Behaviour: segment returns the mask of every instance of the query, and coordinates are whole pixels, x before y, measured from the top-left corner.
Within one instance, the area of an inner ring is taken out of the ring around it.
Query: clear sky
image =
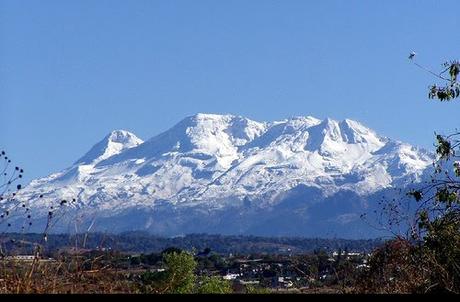
[[[186,116],[199,112],[238,114],[257,120],[273,120],[302,115],[358,120],[383,135],[432,149],[434,131],[449,132],[459,126],[460,101],[443,104],[427,100],[427,87],[436,81],[433,77],[411,64],[407,58],[410,51],[416,51],[418,62],[438,71],[445,60],[460,59],[459,15],[460,1],[382,1],[232,0],[96,1],[0,0],[0,147],[9,153],[15,162],[26,169],[26,180],[60,170],[71,164],[111,130],[126,129],[145,139],[164,131]]]

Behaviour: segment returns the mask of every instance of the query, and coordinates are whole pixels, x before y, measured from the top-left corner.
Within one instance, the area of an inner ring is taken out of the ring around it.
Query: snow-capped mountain
[[[133,134],[122,130],[113,131],[70,167],[60,172],[33,181],[22,191],[21,196],[39,216],[45,217],[51,206],[55,209],[61,200],[75,200],[66,205],[67,210],[81,215],[83,223],[91,217],[96,219],[96,228],[114,231],[142,229],[160,234],[173,235],[195,232],[218,233],[242,233],[272,235],[320,235],[367,236],[357,219],[360,213],[368,209],[375,195],[388,189],[419,181],[422,174],[433,162],[433,156],[427,152],[404,143],[383,137],[358,122],[350,120],[337,121],[330,119],[320,120],[313,117],[296,117],[276,122],[258,122],[240,116],[209,114],[197,114],[183,120],[170,129],[144,142]]]

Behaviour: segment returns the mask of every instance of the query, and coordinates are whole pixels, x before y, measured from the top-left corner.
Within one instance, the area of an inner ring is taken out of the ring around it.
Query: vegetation
[[[221,278],[217,276],[213,276],[209,277],[205,276],[207,277],[203,277],[200,285],[197,292],[200,294],[228,294],[233,292],[233,290],[230,282]]]
[[[64,252],[51,259],[35,257],[29,260],[10,258],[0,260],[1,269],[0,276],[0,293],[143,293],[166,294],[216,294],[243,293],[260,294],[282,292],[350,292],[353,284],[350,280],[356,279],[360,274],[359,264],[368,257],[364,254],[352,257],[346,253],[333,258],[322,250],[312,254],[298,255],[257,255],[230,257],[218,255],[212,252],[207,255],[169,248],[146,257],[156,261],[148,265],[131,260],[136,258],[130,255],[113,252],[92,251],[76,253]],[[234,279],[223,278],[230,272],[238,277]]]
[[[146,272],[141,276],[144,287],[144,292],[149,293],[176,293],[181,294],[193,292],[196,279],[194,272],[196,267],[196,263],[192,255],[184,251],[178,252],[173,252],[164,254],[164,262],[167,268],[163,271],[157,272]]]
[[[437,292],[460,293],[460,163],[457,155],[460,145],[460,133],[456,132],[448,136],[436,135],[436,150],[437,158],[434,164],[434,171],[430,182],[420,188],[413,189],[407,193],[416,204],[415,210],[404,213],[400,210],[411,206],[401,207],[401,200],[388,203],[384,209],[387,216],[389,225],[400,224],[402,220],[409,218],[404,224],[410,228],[406,236],[397,235],[395,239],[385,244],[375,252],[370,260],[370,266],[357,284],[357,290],[363,292],[404,293],[420,293]],[[460,96],[460,86],[458,80],[460,65],[458,61],[453,61],[442,64],[444,69],[439,73],[435,73],[415,62],[413,63],[444,81],[444,85],[431,85],[428,98],[443,101],[450,101]],[[411,54],[409,59],[414,60],[415,55]],[[450,77],[444,76],[447,71]]]
[[[6,152],[3,149],[0,153],[0,161],[4,163],[0,167],[1,176],[0,177],[0,227],[8,229],[11,227],[10,217],[18,215],[22,215],[26,217],[27,221],[23,224],[22,229],[23,230],[32,224],[32,217],[26,204],[17,200],[17,195],[22,188],[21,182],[24,172],[23,168],[14,165],[12,160]],[[0,248],[0,256],[2,252]]]
[[[458,76],[460,72],[460,62],[457,60],[453,60],[442,64],[442,72],[437,73],[421,65],[415,61],[416,54],[412,52],[409,56],[409,59],[412,60],[413,64],[435,76],[443,82],[442,84],[435,84],[431,85],[429,89],[428,98],[433,99],[437,99],[440,101],[449,101],[454,99],[460,97],[460,84],[458,81]],[[445,74],[448,73],[448,76]]]

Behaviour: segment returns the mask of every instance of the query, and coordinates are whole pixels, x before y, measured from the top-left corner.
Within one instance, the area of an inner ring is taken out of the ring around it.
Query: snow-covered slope
[[[282,213],[311,220],[311,204],[322,204],[339,196],[347,196],[335,207],[339,208],[353,200],[360,200],[354,208],[322,220],[340,223],[366,207],[366,198],[387,188],[404,186],[412,181],[418,181],[423,172],[433,162],[432,154],[401,142],[382,137],[358,122],[350,120],[337,121],[330,119],[320,120],[313,117],[296,117],[276,122],[258,122],[240,116],[208,114],[198,114],[186,118],[170,129],[144,142],[131,133],[120,130],[110,133],[72,166],[60,172],[31,182],[22,193],[21,198],[33,202],[31,206],[44,215],[53,204],[62,199],[76,200],[67,207],[87,213],[97,213],[100,228],[107,228],[117,216],[116,230],[145,229],[164,234],[186,233],[190,231],[236,233],[254,232],[263,233],[257,225],[262,221],[273,221],[272,227],[284,228],[277,219],[284,216],[273,216],[273,210],[278,209]],[[286,210],[292,207],[294,195],[296,212]]]

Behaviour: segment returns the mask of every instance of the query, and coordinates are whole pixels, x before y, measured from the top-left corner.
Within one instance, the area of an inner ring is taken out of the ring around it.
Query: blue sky
[[[65,168],[113,129],[127,129],[146,139],[167,129],[186,116],[199,112],[238,114],[257,120],[273,120],[302,115],[358,120],[383,135],[432,149],[434,131],[449,132],[459,126],[460,102],[442,103],[427,100],[427,87],[437,80],[410,63],[406,56],[415,49],[418,62],[436,70],[446,60],[459,59],[460,39],[455,34],[460,27],[458,15],[460,1],[308,1],[232,0],[96,1],[36,1],[0,0],[0,147],[7,151],[15,161],[26,169],[26,181]]]

